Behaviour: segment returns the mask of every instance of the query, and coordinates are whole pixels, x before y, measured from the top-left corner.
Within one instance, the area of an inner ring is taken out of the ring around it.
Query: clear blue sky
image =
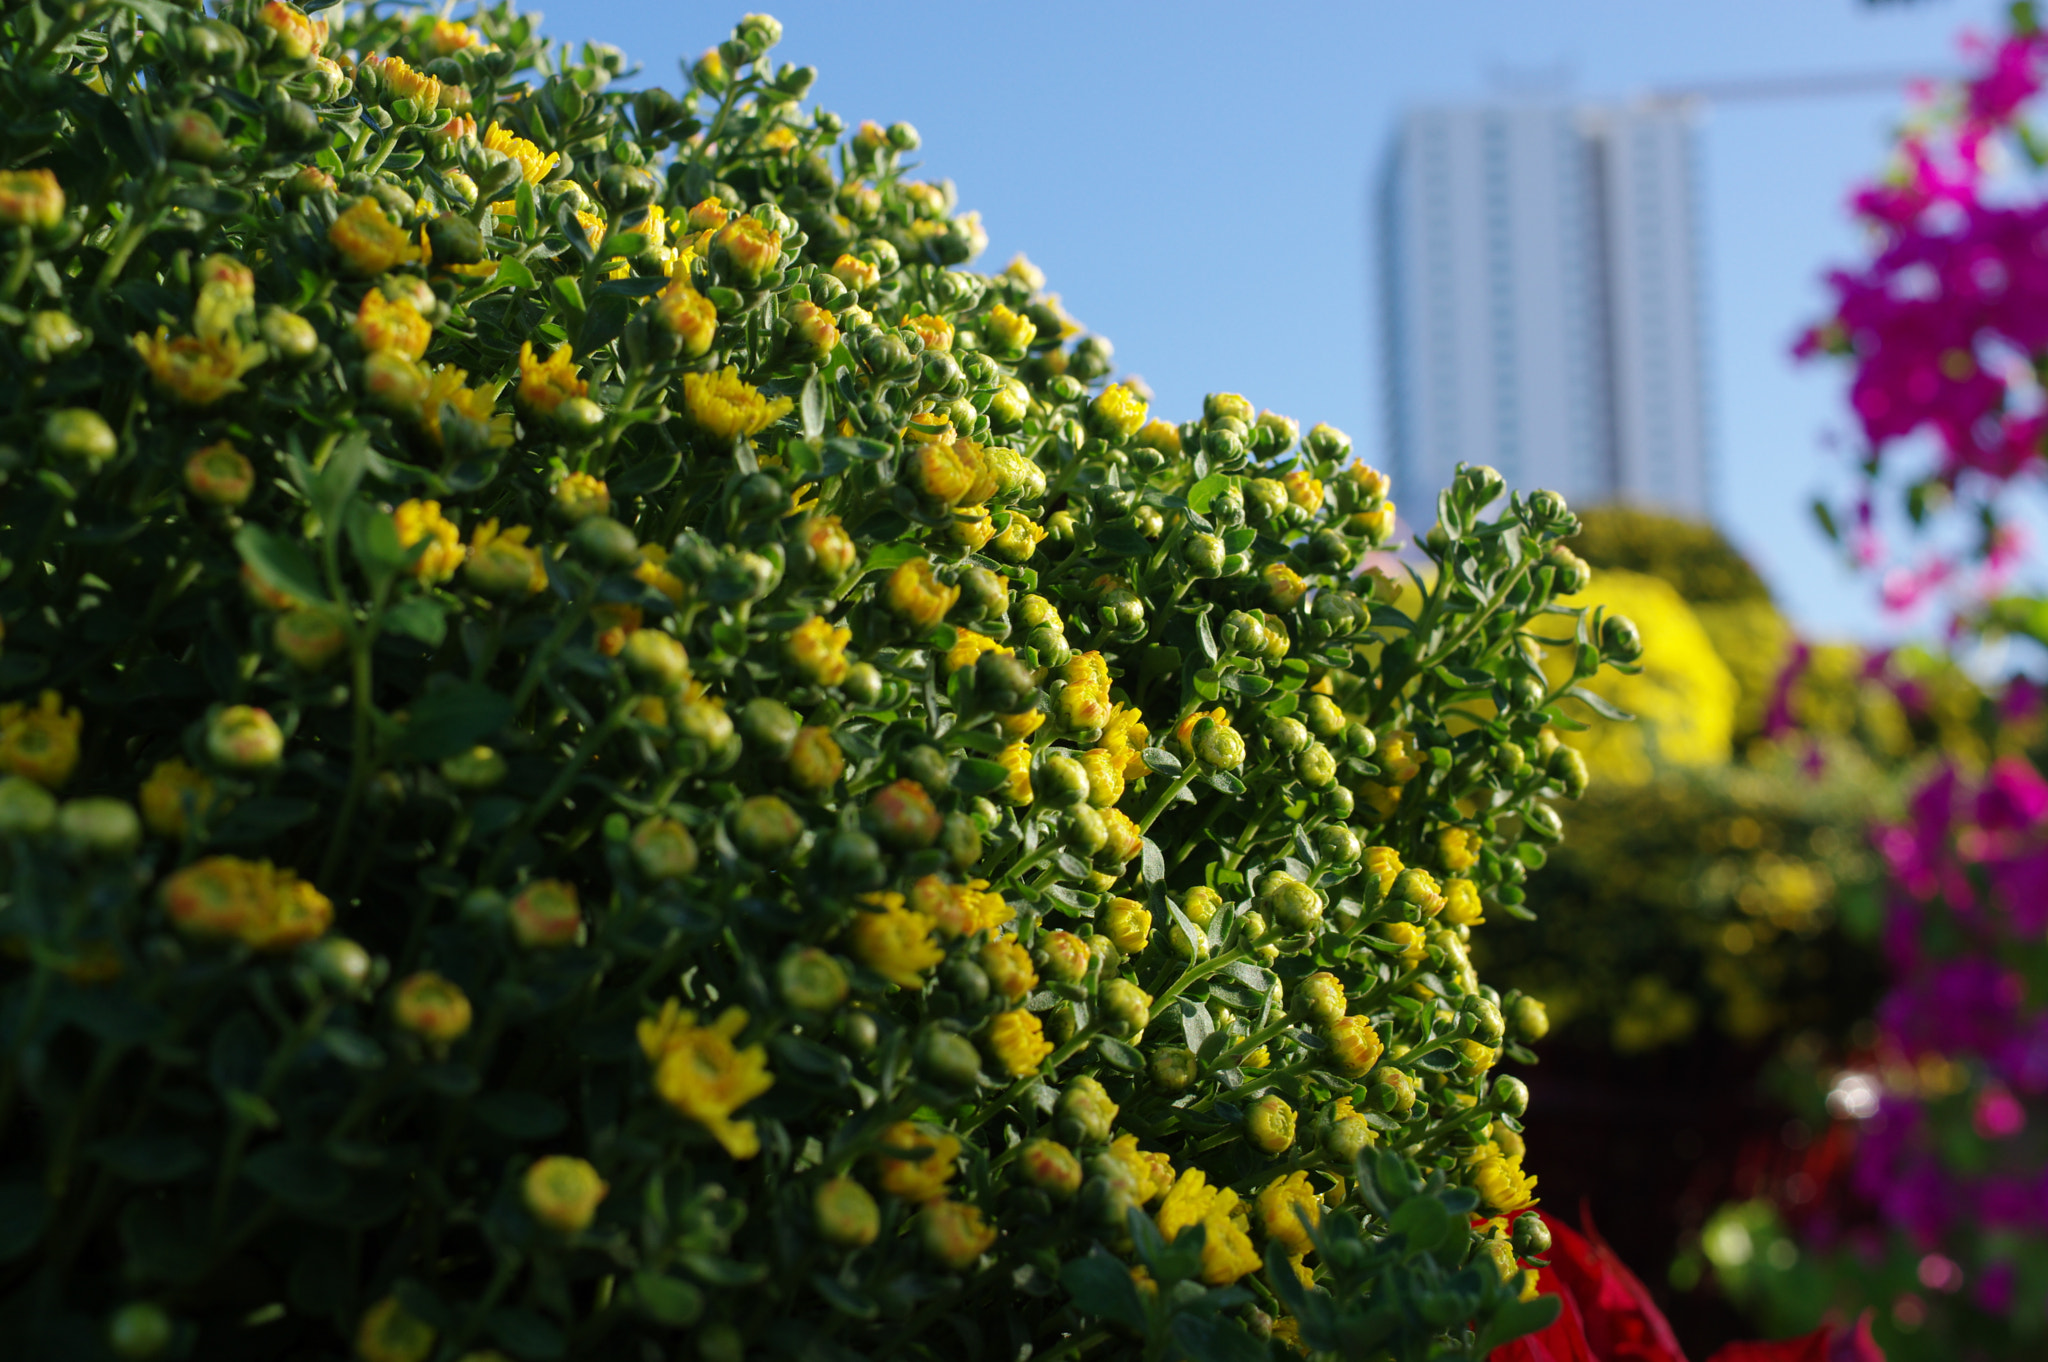
[[[1071,3],[852,3],[840,0],[772,4],[786,31],[780,57],[820,68],[812,98],[853,122],[909,120],[922,132],[924,176],[953,179],[989,229],[988,269],[1026,251],[1079,319],[1116,343],[1119,368],[1144,375],[1173,420],[1195,413],[1204,391],[1240,390],[1264,407],[1346,428],[1369,459],[1384,451],[1367,194],[1396,111],[1412,102],[1485,96],[1500,70],[1566,69],[1570,95],[1596,99],[1716,80],[1955,67],[1957,32],[1997,32],[2003,6],[1994,0],[1925,0],[1869,6],[1850,0],[1360,0],[1343,3]],[[1716,495],[1721,521],[1757,561],[1796,620],[1814,634],[1871,636],[1884,628],[1867,590],[1841,573],[1804,509],[1845,458],[1824,437],[1846,431],[1839,370],[1794,367],[1787,347],[1825,300],[1817,281],[1827,264],[1855,259],[1860,244],[1841,207],[1850,184],[1879,166],[1901,98],[1878,93],[1713,106],[1700,126]],[[724,37],[741,9],[648,0],[562,0],[546,8],[546,30],[559,38],[612,41],[645,67],[643,79],[677,86],[677,63]]]

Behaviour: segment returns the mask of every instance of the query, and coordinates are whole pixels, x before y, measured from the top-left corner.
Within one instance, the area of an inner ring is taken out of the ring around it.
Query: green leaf
[[[551,1138],[567,1126],[567,1112],[559,1102],[542,1094],[520,1091],[500,1091],[487,1094],[473,1103],[472,1112],[481,1123],[500,1134],[516,1140],[531,1141]]]
[[[359,501],[351,507],[347,520],[348,540],[359,567],[376,589],[383,590],[415,553],[424,551],[425,541],[410,551],[400,542],[395,521],[391,515]]]
[[[1150,552],[1154,545],[1135,525],[1128,522],[1120,521],[1101,527],[1096,533],[1094,547],[1103,552],[1123,557],[1138,557]]]
[[[249,1156],[243,1166],[244,1176],[294,1209],[316,1209],[334,1205],[348,1192],[348,1176],[330,1155],[317,1148],[288,1142],[270,1144]]]
[[[382,617],[384,626],[392,632],[413,638],[432,648],[439,648],[447,636],[446,610],[436,601],[423,597],[416,597],[401,602],[387,610]]]
[[[1082,1313],[1107,1319],[1142,1332],[1146,1323],[1145,1310],[1127,1266],[1097,1247],[1085,1256],[1070,1260],[1061,1268],[1060,1279]]]
[[[184,1135],[153,1135],[136,1133],[109,1137],[98,1141],[87,1148],[88,1156],[104,1164],[118,1176],[135,1183],[156,1184],[173,1182],[193,1174],[208,1165],[207,1155],[197,1142]]]
[[[1095,1038],[1094,1046],[1105,1062],[1126,1073],[1141,1073],[1145,1066],[1143,1057],[1136,1049],[1125,1042],[1106,1035],[1100,1035]]]
[[[879,1305],[864,1292],[848,1287],[829,1275],[821,1272],[812,1274],[811,1281],[813,1286],[836,1311],[859,1320],[871,1320],[879,1316]]]
[[[769,1272],[768,1264],[740,1262],[721,1254],[689,1251],[678,1254],[678,1261],[695,1276],[709,1285],[733,1287],[755,1285],[767,1279]]]
[[[551,1362],[567,1355],[566,1336],[558,1325],[536,1311],[521,1307],[500,1307],[491,1311],[486,1320],[486,1326],[493,1339],[522,1362]]]
[[[1503,1304],[1482,1329],[1474,1346],[1474,1355],[1487,1356],[1492,1350],[1514,1340],[1543,1330],[1557,1319],[1562,1309],[1562,1298],[1555,1294],[1543,1294],[1529,1301],[1511,1300]]]
[[[585,356],[609,344],[622,334],[630,313],[630,301],[623,296],[613,293],[600,293],[592,303],[587,313],[576,346],[576,354]]]
[[[1152,771],[1171,776],[1178,776],[1183,771],[1183,763],[1177,755],[1166,749],[1158,747],[1147,747],[1141,754],[1145,765]]]
[[[402,732],[392,741],[388,755],[395,760],[439,761],[479,745],[512,719],[511,699],[479,683],[462,682],[431,693],[410,708]]]
[[[1603,717],[1612,720],[1626,722],[1634,722],[1635,716],[1617,707],[1610,701],[1583,687],[1575,685],[1563,692],[1564,695],[1582,702]]]
[[[703,1294],[695,1285],[647,1270],[635,1274],[633,1281],[634,1297],[639,1307],[657,1323],[673,1328],[688,1328],[701,1317],[704,1306]]]
[[[1234,484],[1238,480],[1226,474],[1216,473],[1198,480],[1187,492],[1186,499],[1190,508],[1199,514],[1207,515],[1216,496]]]
[[[1175,1313],[1171,1326],[1172,1335],[1189,1362],[1265,1362],[1269,1355],[1266,1346],[1256,1339],[1235,1320],[1219,1315],[1202,1315],[1186,1310]]]
[[[326,533],[333,533],[341,529],[345,508],[363,479],[370,455],[369,435],[364,430],[354,430],[343,437],[329,453],[324,464],[314,473],[308,492],[309,500]]]
[[[978,758],[964,758],[960,762],[952,781],[954,792],[966,796],[986,794],[1003,787],[1010,777],[1007,769],[997,762]]]
[[[328,596],[314,565],[299,544],[253,523],[246,523],[234,536],[234,545],[243,561],[264,584],[275,590],[306,601],[327,601]]]
[[[25,1181],[0,1184],[0,1262],[12,1261],[30,1251],[40,1240],[53,1208],[51,1200],[40,1184]]]
[[[499,258],[490,286],[494,288],[511,287],[523,290],[534,290],[538,283],[531,271],[523,261],[512,255]]]
[[[815,371],[805,381],[800,397],[799,406],[801,429],[806,440],[818,438],[825,428],[825,411],[823,386]]]

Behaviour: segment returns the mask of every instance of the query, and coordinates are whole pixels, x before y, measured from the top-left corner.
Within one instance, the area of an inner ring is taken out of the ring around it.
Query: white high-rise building
[[[1553,488],[1578,505],[1620,501],[1708,516],[1707,440],[1691,110],[1681,102],[1660,102],[1590,108],[1534,103],[1418,109],[1403,117],[1387,158],[1378,192],[1381,303],[1389,437],[1402,501],[1434,495],[1460,461],[1491,464],[1517,489]]]

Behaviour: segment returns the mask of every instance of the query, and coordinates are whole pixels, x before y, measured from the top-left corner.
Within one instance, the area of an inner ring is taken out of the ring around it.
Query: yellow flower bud
[[[583,1159],[560,1155],[550,1155],[537,1160],[529,1167],[522,1184],[524,1204],[531,1215],[544,1226],[564,1234],[576,1234],[587,1228],[609,1189],[592,1165]]]
[[[850,1176],[841,1175],[821,1183],[814,1194],[813,1205],[817,1230],[826,1241],[840,1248],[863,1248],[873,1243],[879,1234],[879,1209],[873,1197],[863,1185]]]
[[[437,1045],[444,1046],[466,1034],[472,1025],[472,1005],[463,990],[437,973],[425,971],[406,977],[394,989],[392,1008],[394,1018],[401,1027]]]

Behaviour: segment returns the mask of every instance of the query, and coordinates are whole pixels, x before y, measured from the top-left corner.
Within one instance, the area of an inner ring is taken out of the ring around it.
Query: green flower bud
[[[1554,1237],[1542,1217],[1532,1211],[1518,1216],[1513,1223],[1511,1234],[1513,1246],[1517,1254],[1522,1257],[1540,1257],[1550,1253]]]
[[[1511,1117],[1519,1119],[1526,1114],[1529,1098],[1529,1091],[1524,1081],[1511,1075],[1499,1075],[1493,1082],[1491,1096],[1491,1102],[1495,1109]]]
[[[1525,1043],[1533,1043],[1541,1040],[1547,1035],[1550,1024],[1545,1005],[1535,997],[1525,994],[1514,998],[1508,1012],[1516,1038]]]
[[[841,685],[841,690],[851,703],[866,708],[878,705],[883,695],[883,679],[878,669],[866,662],[858,662],[849,667]]]
[[[1633,664],[1642,656],[1643,646],[1640,634],[1633,622],[1623,615],[1610,615],[1603,618],[1600,639],[1600,648],[1603,659],[1620,664]]]
[[[1331,739],[1343,732],[1346,726],[1346,719],[1342,711],[1329,696],[1316,694],[1309,696],[1303,707],[1303,719],[1309,731],[1319,738]]]
[[[879,1209],[873,1197],[864,1186],[852,1177],[843,1175],[829,1179],[817,1188],[812,1201],[817,1232],[829,1243],[843,1249],[863,1248],[873,1243],[879,1234]]]
[[[81,858],[95,856],[117,857],[132,853],[141,842],[142,826],[137,810],[125,800],[108,797],[88,797],[65,801],[57,810],[56,825],[59,838],[68,854]]]
[[[1363,852],[1357,834],[1343,824],[1327,824],[1316,832],[1315,840],[1318,854],[1322,860],[1334,865],[1345,866],[1356,863]]]
[[[1291,717],[1268,719],[1265,726],[1266,741],[1276,750],[1283,753],[1298,753],[1306,748],[1310,740],[1309,732],[1301,722]]]
[[[981,1058],[974,1044],[965,1037],[941,1027],[933,1027],[926,1030],[920,1038],[916,1050],[916,1059],[920,1072],[929,1080],[955,1087],[973,1087],[979,1082],[982,1072]]]
[[[454,213],[443,213],[431,219],[425,228],[435,264],[476,265],[486,257],[481,229],[466,218]]]
[[[1220,770],[1229,771],[1238,769],[1245,759],[1246,751],[1242,736],[1229,726],[1208,719],[1198,725],[1193,738],[1194,755],[1205,764]]]
[[[99,413],[87,408],[70,407],[53,410],[44,419],[42,430],[43,444],[54,454],[62,458],[76,460],[86,464],[89,472],[95,472],[118,452],[118,441],[114,431]]]
[[[1042,758],[1032,778],[1033,790],[1037,797],[1053,808],[1067,808],[1085,802],[1091,787],[1086,771],[1078,760],[1062,752],[1055,751]]]
[[[958,812],[946,814],[941,827],[940,846],[955,869],[964,871],[972,868],[981,859],[982,845],[981,831],[972,816]]]
[[[330,987],[346,995],[360,995],[370,984],[374,970],[373,958],[360,944],[347,938],[330,936],[319,941],[312,949],[312,965],[318,977]]]
[[[1081,1147],[1105,1145],[1110,1142],[1118,1109],[1098,1080],[1083,1074],[1071,1081],[1061,1093],[1055,1109],[1055,1131],[1066,1144]]]
[[[767,863],[779,862],[795,848],[804,831],[804,822],[785,801],[771,794],[744,799],[731,816],[730,832],[734,845],[751,858]]]
[[[570,535],[571,546],[586,560],[599,567],[617,569],[634,566],[640,559],[639,545],[632,531],[620,522],[608,516],[590,516],[575,526]]]
[[[1500,473],[1490,466],[1461,464],[1456,471],[1453,484],[1453,495],[1466,509],[1475,513],[1499,498],[1505,490],[1505,483]]]
[[[159,1356],[171,1343],[174,1332],[173,1320],[160,1306],[146,1302],[130,1302],[109,1316],[107,1324],[107,1344],[119,1358],[139,1362]]]
[[[1090,858],[1103,849],[1108,840],[1108,827],[1098,810],[1090,804],[1082,803],[1067,810],[1068,823],[1067,846],[1082,858]]]
[[[1505,1023],[1500,1007],[1483,996],[1473,995],[1464,999],[1460,1008],[1472,1021],[1472,1035],[1482,1043],[1489,1046],[1499,1046],[1505,1032]]]
[[[22,356],[31,363],[46,364],[69,358],[85,349],[90,341],[90,333],[78,325],[66,311],[42,310],[31,314],[20,343]]]
[[[1212,578],[1222,575],[1226,558],[1226,548],[1220,536],[1209,533],[1197,533],[1189,536],[1183,543],[1181,553],[1184,562],[1197,577]]]
[[[322,670],[348,650],[350,636],[347,618],[339,608],[323,604],[308,604],[298,609],[287,611],[277,616],[272,625],[273,643],[281,654],[302,670],[313,673]]]
[[[1562,819],[1554,809],[1544,804],[1532,804],[1523,813],[1524,826],[1530,836],[1540,841],[1555,842],[1561,840],[1563,833]]]
[[[998,714],[1014,714],[1028,711],[1037,704],[1038,693],[1031,670],[1015,656],[988,651],[976,661],[974,671],[974,688],[976,696],[985,707]]]
[[[162,126],[168,148],[174,157],[204,165],[215,165],[227,156],[230,147],[217,123],[204,111],[188,108],[175,111],[167,116]]]
[[[1246,1109],[1244,1120],[1245,1138],[1256,1148],[1269,1155],[1280,1155],[1293,1146],[1296,1130],[1296,1112],[1278,1095],[1269,1093],[1254,1100]]]
[[[854,1053],[862,1055],[871,1054],[879,1042],[879,1024],[872,1014],[858,1008],[841,1010],[835,1025],[835,1033]]]
[[[783,955],[777,966],[777,984],[782,1001],[792,1009],[820,1014],[833,1012],[848,997],[849,985],[845,970],[832,955],[816,947],[793,948]]]
[[[1254,478],[1247,485],[1247,509],[1254,524],[1276,524],[1290,508],[1291,502],[1284,483],[1276,479]]]
[[[1220,641],[1226,651],[1252,657],[1263,655],[1268,645],[1267,633],[1262,618],[1244,610],[1232,610],[1225,619]]]
[[[871,889],[880,883],[884,869],[882,849],[876,839],[859,830],[843,829],[833,835],[827,849],[827,865],[832,875],[855,889]]]
[[[1540,533],[1559,535],[1570,533],[1577,526],[1576,518],[1572,516],[1564,498],[1553,490],[1538,490],[1529,496],[1524,505],[1524,522]]]
[[[10,775],[0,778],[0,837],[38,838],[50,831],[56,824],[58,805],[56,797],[43,787],[22,777]]]
[[[1176,1094],[1186,1091],[1199,1075],[1199,1063],[1193,1051],[1184,1046],[1169,1045],[1152,1049],[1148,1065],[1149,1074],[1154,1085],[1164,1092]]]
[[[1352,442],[1345,433],[1335,427],[1319,423],[1308,432],[1305,447],[1310,456],[1319,461],[1341,462],[1348,458],[1352,448]]]
[[[1405,1072],[1382,1065],[1374,1073],[1370,1084],[1368,1100],[1382,1112],[1398,1115],[1407,1113],[1414,1105],[1416,1093],[1413,1081]]]
[[[744,16],[734,29],[735,38],[756,55],[762,54],[781,41],[783,29],[778,20],[766,14],[751,13]]]
[[[680,641],[658,628],[638,628],[627,635],[620,657],[627,669],[643,689],[665,694],[680,689],[689,679],[691,673],[688,655]]]
[[[463,753],[444,759],[439,767],[442,778],[457,790],[482,791],[490,789],[502,782],[508,772],[508,764],[503,756],[490,746],[478,745]]]
[[[1555,593],[1561,596],[1574,596],[1584,591],[1591,582],[1592,570],[1584,560],[1569,548],[1561,544],[1552,547],[1545,553],[1544,565],[1552,569]]]
[[[890,125],[886,131],[887,140],[891,147],[900,152],[915,151],[921,144],[921,139],[916,129],[909,123],[900,121]]]
[[[282,757],[284,741],[280,728],[265,710],[245,705],[236,705],[220,710],[210,722],[206,736],[206,748],[209,756],[220,765],[235,770],[250,771],[263,769],[276,764]]]
[[[1322,1130],[1319,1145],[1325,1156],[1341,1165],[1351,1165],[1363,1151],[1374,1143],[1372,1127],[1364,1116],[1353,1114],[1341,1117],[1327,1124]]]
[[[786,757],[795,742],[801,723],[797,715],[779,701],[765,697],[755,697],[742,707],[738,723],[739,730],[749,744],[778,759]]]
[[[628,841],[629,854],[638,873],[652,883],[685,878],[696,872],[699,862],[699,852],[694,838],[687,827],[675,819],[662,816],[650,816],[636,825]]]
[[[1134,983],[1118,977],[1104,983],[1100,989],[1098,1003],[1110,1023],[1105,1028],[1110,1034],[1123,1038],[1134,1037],[1141,1034],[1150,1021],[1151,998]]]
[[[1312,888],[1290,875],[1276,872],[1268,878],[1259,897],[1260,907],[1284,928],[1290,931],[1305,931],[1320,923],[1324,908],[1322,897]]]
[[[604,170],[599,177],[597,188],[600,196],[607,205],[616,212],[622,212],[652,203],[660,187],[653,175],[644,168],[615,162]]]
[[[1320,742],[1313,742],[1295,757],[1295,772],[1304,783],[1312,788],[1326,787],[1335,781],[1337,772],[1336,759],[1329,749]]]
[[[1027,1142],[1020,1150],[1014,1165],[1020,1177],[1029,1185],[1058,1200],[1069,1200],[1079,1189],[1082,1182],[1082,1169],[1079,1161],[1071,1151],[1055,1141],[1039,1138]]]
[[[1589,777],[1585,760],[1579,751],[1574,748],[1560,745],[1551,755],[1546,764],[1548,776],[1558,784],[1568,798],[1576,799],[1583,795],[1588,785]]]

